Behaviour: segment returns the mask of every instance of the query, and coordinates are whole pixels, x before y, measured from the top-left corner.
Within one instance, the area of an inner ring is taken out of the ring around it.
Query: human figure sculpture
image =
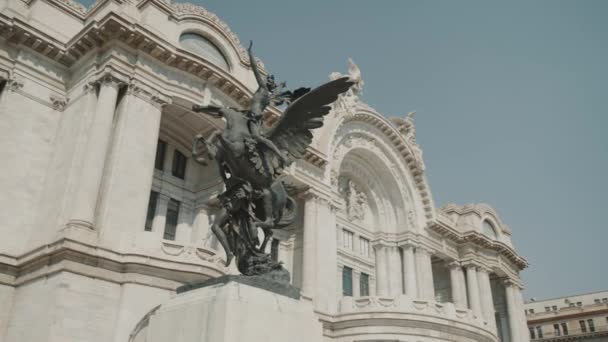
[[[274,228],[279,229],[291,224],[295,218],[296,203],[287,193],[285,186],[279,178],[286,167],[301,157],[312,140],[311,130],[323,126],[323,117],[329,113],[331,104],[353,84],[347,77],[333,80],[311,91],[307,88],[301,88],[292,92],[283,90],[284,84],[277,86],[272,75],[264,77],[258,67],[252,52],[252,43],[248,48],[251,67],[259,85],[247,110],[243,110],[227,107],[193,105],[193,111],[224,119],[226,123],[225,131],[214,133],[207,139],[197,134],[193,143],[193,155],[198,162],[206,163],[203,153],[207,153],[209,158],[216,161],[226,189],[219,197],[222,206],[213,223],[211,229],[226,252],[226,266],[236,256],[238,270],[245,275],[266,274],[278,270],[283,278],[286,271],[263,252]],[[263,111],[270,105],[288,104],[282,116],[269,130],[264,128]],[[259,241],[257,237],[258,227],[264,231],[264,241]]]

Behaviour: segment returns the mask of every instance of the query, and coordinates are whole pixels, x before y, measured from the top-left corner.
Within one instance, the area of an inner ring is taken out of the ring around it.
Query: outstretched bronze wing
[[[287,166],[295,160],[302,158],[305,151],[312,141],[313,136],[311,130],[323,126],[323,117],[329,113],[331,104],[336,101],[339,95],[347,91],[354,83],[347,77],[343,77],[324,84],[306,93],[291,103],[285,110],[282,116],[272,128],[265,134],[278,148],[278,149],[287,153]],[[272,164],[277,164],[275,160]]]

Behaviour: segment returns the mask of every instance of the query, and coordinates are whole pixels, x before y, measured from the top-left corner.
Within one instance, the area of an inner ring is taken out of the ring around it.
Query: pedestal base
[[[310,304],[281,294],[228,279],[224,282],[212,284],[204,284],[200,287],[182,293],[159,307],[149,318],[148,327],[140,332],[134,341],[157,342],[278,342],[322,342],[322,328]]]

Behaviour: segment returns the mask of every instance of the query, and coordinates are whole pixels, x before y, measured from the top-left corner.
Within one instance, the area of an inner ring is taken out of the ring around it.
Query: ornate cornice
[[[429,229],[436,232],[445,237],[459,244],[467,243],[467,242],[477,246],[495,251],[502,255],[521,269],[528,267],[528,262],[522,257],[517,254],[511,247],[500,241],[492,240],[485,235],[474,231],[469,231],[465,233],[458,232],[447,224],[440,221],[434,220],[429,223],[428,228]]]

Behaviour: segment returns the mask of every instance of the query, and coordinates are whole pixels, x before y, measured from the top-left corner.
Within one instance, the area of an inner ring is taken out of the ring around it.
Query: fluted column
[[[397,296],[403,293],[402,279],[401,272],[401,257],[399,252],[399,248],[395,246],[389,246],[387,250],[389,262],[388,267],[388,273],[390,292],[389,290],[391,296]]]
[[[417,247],[415,252],[416,258],[416,270],[418,282],[418,288],[419,298],[424,300],[433,301],[435,300],[435,296],[433,276],[431,260],[431,251],[423,247]]]
[[[403,278],[403,282],[405,286],[405,293],[413,299],[417,297],[417,279],[415,265],[414,250],[414,246],[410,245],[402,245],[403,255],[403,268],[402,272]]]
[[[167,101],[163,101],[160,94],[137,81],[133,80],[119,104],[115,113],[116,120],[113,137],[106,167],[102,189],[97,211],[96,224],[101,236],[100,242],[107,246],[128,248],[137,243],[136,235],[143,231],[153,178],[156,151],[160,126],[162,107]],[[178,227],[177,240],[189,239],[189,231],[192,221],[188,217],[191,213],[192,207],[183,202],[180,207],[180,220]]]
[[[171,198],[164,194],[160,193],[157,200],[157,204],[154,218],[152,222],[152,229],[151,229],[154,234],[158,236],[159,240],[162,239],[166,223],[166,216],[168,205],[169,199]]]
[[[193,229],[190,242],[196,245],[200,245],[202,240],[204,240],[208,236],[210,232],[209,217],[207,211],[204,206],[198,205],[200,206],[195,206],[194,212],[194,216]]]
[[[519,325],[518,325],[520,333],[520,340],[523,342],[529,342],[530,338],[529,333],[527,327],[527,322],[524,311],[524,304],[523,297],[520,286],[515,286],[513,291],[515,296],[515,305],[516,303],[515,309],[518,314],[519,321]]]
[[[360,297],[360,271],[353,270],[352,288],[353,292],[352,296],[355,297]]]
[[[508,317],[511,340],[514,342],[522,340],[523,336],[522,331],[521,333],[522,328],[518,310],[516,295],[516,286],[511,280],[506,280],[504,283],[506,296]]]
[[[482,317],[481,304],[480,295],[477,276],[477,268],[474,264],[470,264],[465,266],[467,279],[469,303],[472,310],[474,314],[478,317]]]
[[[315,275],[316,253],[316,223],[317,197],[308,194],[305,199],[304,210],[303,235],[303,248],[302,285],[302,294],[312,299],[314,292]]]
[[[466,285],[464,282],[464,277],[462,267],[460,263],[456,262],[453,262],[448,265],[450,270],[450,276],[452,295],[453,301],[456,308],[465,309],[467,308],[467,302],[466,293],[465,289]]]
[[[490,280],[489,274],[490,270],[489,270],[484,267],[480,267],[477,274],[479,283],[478,286],[480,291],[482,312],[484,318],[488,324],[490,328],[494,331],[496,330],[495,317],[495,312],[493,299]]]
[[[388,296],[389,292],[389,285],[387,271],[387,256],[386,247],[380,244],[374,245],[376,257],[376,291],[378,296]]]
[[[100,88],[94,115],[90,126],[84,159],[82,165],[80,181],[78,185],[74,200],[73,212],[68,223],[69,226],[83,227],[94,230],[95,213],[104,167],[112,130],[112,126],[118,93],[121,82],[116,78],[108,74],[101,78],[99,85]]]

